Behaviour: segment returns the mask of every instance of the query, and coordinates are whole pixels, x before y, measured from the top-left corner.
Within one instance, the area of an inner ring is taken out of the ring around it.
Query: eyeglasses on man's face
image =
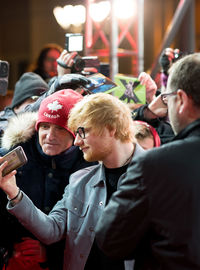
[[[75,133],[76,136],[77,134],[83,139],[85,139],[85,131],[84,127],[78,127],[76,132]]]
[[[170,96],[175,95],[176,95],[178,90],[168,93],[165,93],[161,94],[161,98],[162,102],[166,105],[168,104],[168,100]]]

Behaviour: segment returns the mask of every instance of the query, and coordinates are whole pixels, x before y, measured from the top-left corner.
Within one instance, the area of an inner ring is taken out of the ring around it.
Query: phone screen
[[[26,163],[27,162],[27,158],[24,152],[22,147],[20,146],[19,146],[4,156],[3,157],[3,161],[1,161],[1,163],[5,161],[5,160],[9,162],[8,163],[6,167],[4,169],[2,173],[2,176],[4,176],[8,174],[12,171],[20,167]]]

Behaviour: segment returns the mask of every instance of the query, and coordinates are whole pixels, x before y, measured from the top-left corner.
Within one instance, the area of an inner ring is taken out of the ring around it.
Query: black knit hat
[[[31,72],[25,72],[20,78],[15,85],[15,88],[11,106],[9,107],[13,108],[19,105],[25,101],[27,99],[33,97],[40,96],[49,89],[48,85],[38,74]]]

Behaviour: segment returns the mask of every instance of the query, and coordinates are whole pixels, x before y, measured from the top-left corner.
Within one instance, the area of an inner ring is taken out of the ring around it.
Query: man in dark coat
[[[23,147],[28,160],[27,164],[17,170],[16,180],[19,186],[24,189],[40,210],[48,214],[57,201],[61,199],[65,188],[69,181],[69,176],[77,170],[96,164],[85,161],[81,150],[77,147],[73,145],[74,139],[74,135],[67,125],[69,112],[75,103],[82,99],[82,95],[70,89],[56,92],[43,100],[39,109],[38,114],[33,112],[27,112],[19,115],[11,119],[2,138],[2,146],[5,148],[0,150],[2,155],[19,145]],[[6,195],[0,190],[0,199],[1,203],[0,208],[0,247],[8,249],[11,257],[8,262],[7,269],[16,270],[20,269],[33,270],[44,269],[61,270],[63,265],[64,240],[47,247],[44,246],[11,215],[4,209],[7,202]],[[26,251],[25,255],[22,250]]]
[[[200,149],[200,53],[196,53],[184,57],[176,62],[171,69],[167,85],[166,92],[162,94],[163,103],[168,107],[168,113],[171,125],[176,135],[173,141],[163,146],[146,152],[137,159],[133,160],[128,169],[126,178],[123,180],[119,189],[112,197],[98,223],[96,230],[96,237],[100,248],[108,255],[112,257],[123,258],[135,257],[135,270],[153,270],[168,269],[166,270],[200,269],[200,175],[199,171]]]

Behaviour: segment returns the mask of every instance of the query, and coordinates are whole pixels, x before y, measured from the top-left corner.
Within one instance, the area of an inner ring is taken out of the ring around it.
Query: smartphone
[[[1,160],[1,165],[4,161],[8,161],[8,163],[7,165],[2,172],[2,176],[4,176],[8,174],[12,171],[17,169],[22,166],[27,162],[27,158],[23,149],[21,146],[19,146],[17,147],[5,155],[3,156],[3,160]]]
[[[78,52],[83,51],[83,35],[79,33],[69,33],[65,34],[65,49],[69,52],[74,52],[74,51]]]

